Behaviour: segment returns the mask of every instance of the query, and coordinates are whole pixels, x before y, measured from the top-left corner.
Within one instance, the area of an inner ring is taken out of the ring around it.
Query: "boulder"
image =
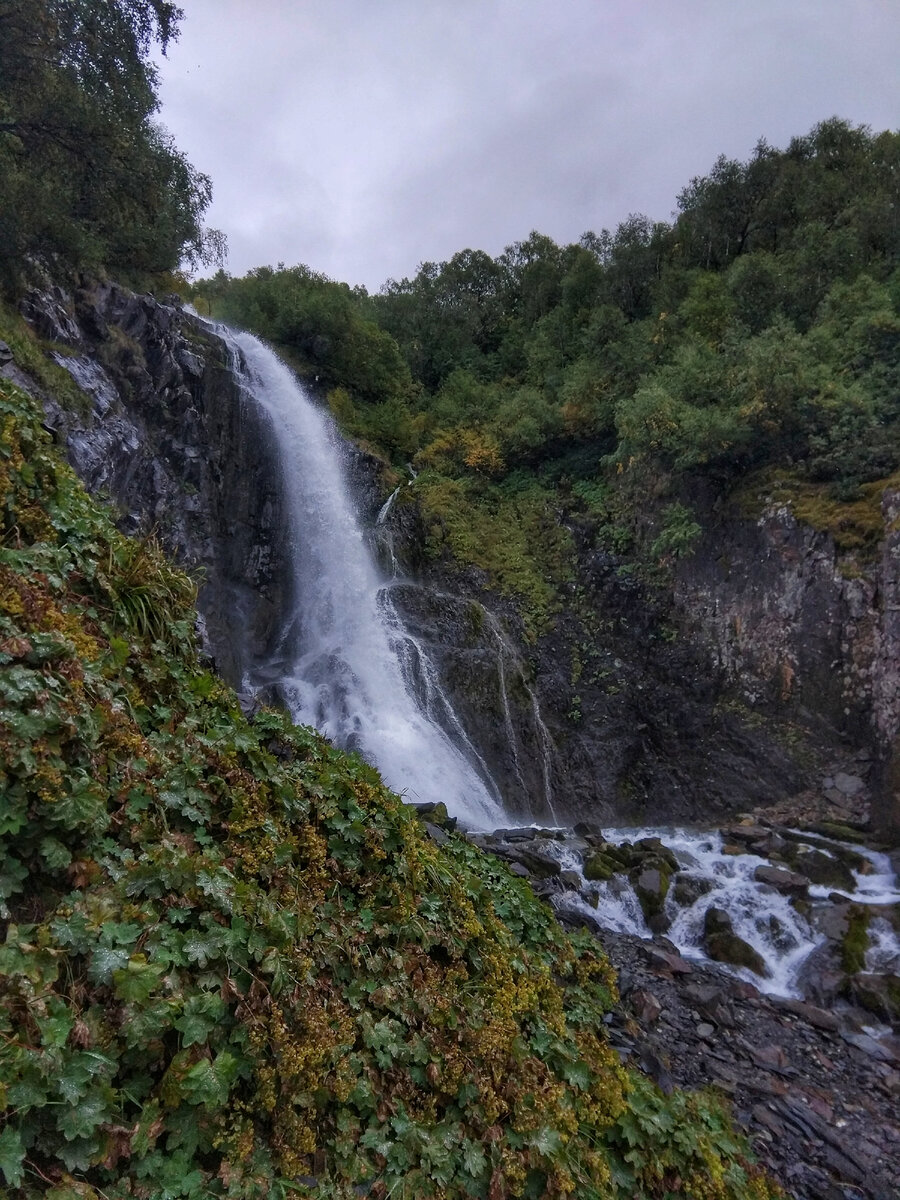
[[[809,882],[849,892],[855,891],[856,883],[851,867],[838,857],[821,849],[793,846],[782,851],[782,856],[796,872],[806,876]]]
[[[585,860],[583,869],[585,878],[590,881],[599,881],[604,882],[612,878],[615,873],[620,869],[620,865],[611,860],[605,853],[596,852]]]
[[[632,871],[631,878],[636,894],[648,925],[652,920],[654,932],[663,932],[668,925],[664,918],[664,906],[669,887],[669,875],[663,864],[656,860],[657,864]]]
[[[701,897],[711,891],[714,885],[710,878],[681,871],[672,879],[671,894],[674,901],[681,907],[689,907]]]
[[[805,876],[785,869],[771,866],[758,866],[754,872],[754,879],[784,894],[791,895],[805,895],[810,882]]]
[[[853,1003],[872,1013],[881,1020],[896,1027],[900,1025],[900,976],[892,974],[882,974],[859,972],[848,980],[847,993]]]
[[[769,971],[762,956],[747,942],[735,933],[728,912],[714,906],[708,909],[705,918],[703,945],[709,957],[716,961],[737,967],[744,967],[763,977],[768,977]]]

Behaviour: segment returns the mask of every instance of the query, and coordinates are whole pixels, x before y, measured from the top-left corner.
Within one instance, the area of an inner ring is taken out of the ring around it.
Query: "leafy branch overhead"
[[[154,118],[158,108],[156,71],[150,57],[157,44],[163,52],[177,34],[182,11],[165,0],[0,0],[0,283],[8,292],[18,288],[28,259],[35,258],[58,270],[110,269],[135,279],[176,269],[180,263],[220,262],[224,246],[221,233],[202,228],[202,216],[211,199],[210,179],[195,170]]]

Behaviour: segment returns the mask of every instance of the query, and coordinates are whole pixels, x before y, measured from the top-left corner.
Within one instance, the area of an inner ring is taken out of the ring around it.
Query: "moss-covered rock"
[[[711,959],[734,966],[746,968],[763,978],[769,976],[769,971],[762,956],[748,943],[735,933],[728,913],[716,907],[709,907],[705,916],[703,946]]]
[[[846,931],[841,938],[840,947],[840,961],[843,971],[848,975],[855,975],[865,970],[865,958],[870,942],[868,931],[871,915],[870,910],[862,905],[849,905],[846,915]]]
[[[621,865],[612,860],[610,856],[601,852],[597,852],[585,858],[583,870],[585,878],[590,881],[608,881],[621,869]]]

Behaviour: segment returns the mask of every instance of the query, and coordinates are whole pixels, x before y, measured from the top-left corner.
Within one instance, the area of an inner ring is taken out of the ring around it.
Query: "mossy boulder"
[[[603,882],[607,881],[622,869],[621,864],[615,861],[610,855],[600,852],[596,852],[585,859],[583,869],[586,880]]]
[[[768,977],[770,973],[761,955],[747,942],[734,932],[730,916],[725,910],[711,906],[707,911],[705,917],[703,944],[708,956],[716,961],[737,967],[747,968],[762,978]]]
[[[673,901],[681,907],[689,907],[702,897],[710,892],[714,885],[713,881],[708,877],[681,871],[672,878],[671,894]]]
[[[632,871],[630,877],[647,923],[657,932],[662,932],[668,924],[664,919],[664,907],[670,884],[668,865],[659,859],[651,860],[645,865]]]
[[[843,891],[854,892],[856,885],[853,869],[847,861],[833,852],[815,848],[786,844],[779,855],[798,874],[804,876],[812,883]],[[853,854],[854,859],[859,857]]]
[[[861,972],[851,977],[848,982],[846,993],[854,1003],[875,1015],[878,1019],[896,1027],[900,1024],[900,976],[893,974],[885,974]]]
[[[845,915],[846,929],[840,941],[840,962],[842,970],[848,975],[856,975],[865,971],[865,961],[870,942],[868,930],[871,917],[871,912],[865,905],[849,905]]]

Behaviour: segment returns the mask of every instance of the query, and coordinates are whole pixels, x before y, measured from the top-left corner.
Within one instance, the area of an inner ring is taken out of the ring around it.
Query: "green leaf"
[[[528,1139],[528,1143],[540,1153],[547,1156],[555,1155],[559,1150],[562,1144],[559,1132],[548,1127],[543,1127],[532,1137]]]
[[[182,1034],[182,1045],[186,1047],[196,1043],[202,1043],[206,1041],[209,1034],[219,1023],[226,1010],[224,1003],[218,995],[211,993],[199,996],[192,996],[186,1001],[183,1014],[174,1024]]]
[[[7,1126],[0,1134],[0,1168],[7,1184],[12,1187],[17,1187],[23,1178],[24,1172],[22,1165],[25,1155],[25,1149],[18,1131],[11,1126]]]
[[[590,1086],[592,1074],[589,1067],[582,1060],[573,1062],[564,1062],[561,1066],[560,1070],[563,1077],[569,1084],[582,1090],[587,1090]]]
[[[88,975],[92,982],[101,984],[110,982],[114,972],[125,966],[129,958],[128,950],[104,946],[98,946],[92,952]]]
[[[50,870],[62,869],[68,866],[72,859],[71,853],[66,846],[53,837],[45,837],[40,844],[40,853]]]
[[[190,1103],[215,1109],[221,1107],[227,1102],[231,1086],[238,1073],[238,1060],[227,1051],[222,1051],[212,1063],[207,1059],[203,1059],[190,1068],[181,1082],[182,1093]]]
[[[201,967],[205,967],[210,959],[217,957],[222,943],[222,934],[211,931],[192,931],[184,937],[183,949],[188,961],[197,963]]]
[[[110,1106],[102,1095],[93,1094],[82,1099],[75,1105],[64,1107],[57,1115],[57,1126],[68,1142],[78,1138],[88,1138],[108,1116]]]
[[[130,957],[125,967],[112,971],[112,979],[117,997],[127,1003],[144,1004],[158,985],[165,968],[159,965],[148,963],[142,953]]]

